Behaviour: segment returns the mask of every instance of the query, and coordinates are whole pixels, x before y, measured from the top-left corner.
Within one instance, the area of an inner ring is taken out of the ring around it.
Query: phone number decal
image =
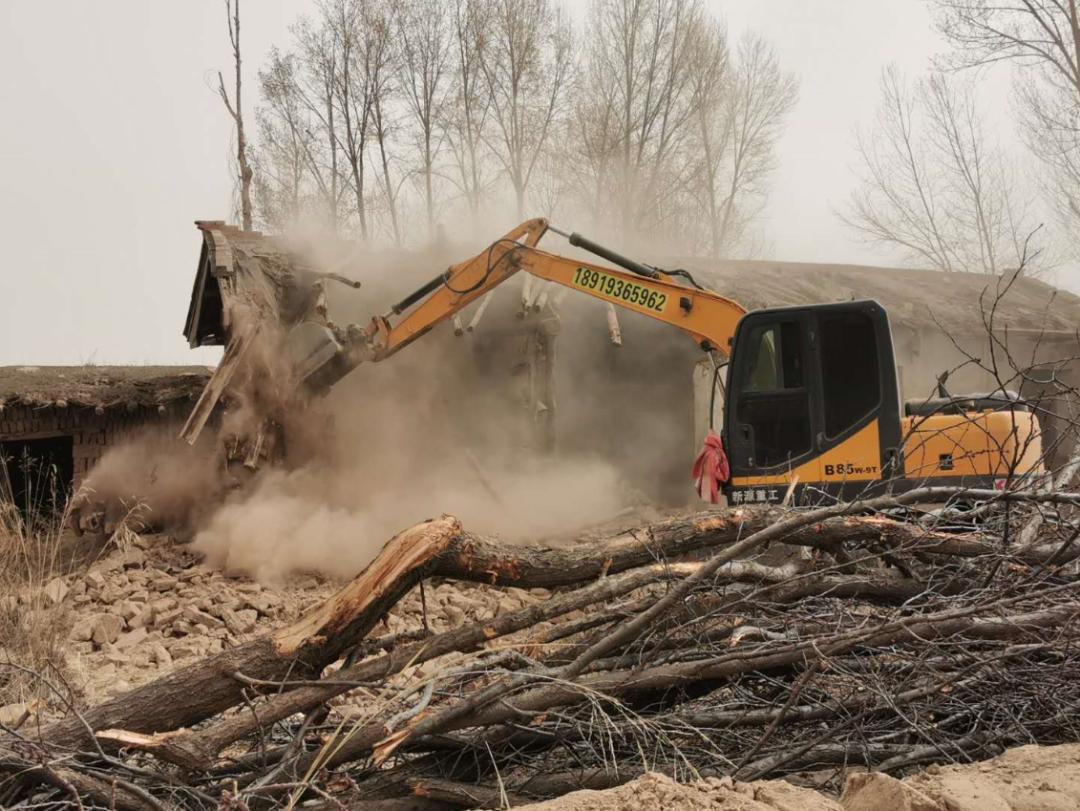
[[[583,289],[597,292],[606,297],[639,306],[657,312],[662,312],[667,302],[667,294],[651,290],[644,286],[623,280],[595,270],[579,267],[576,271],[572,281],[574,285]]]

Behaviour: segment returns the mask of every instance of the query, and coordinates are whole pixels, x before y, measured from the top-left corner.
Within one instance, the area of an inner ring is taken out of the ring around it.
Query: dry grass
[[[61,543],[65,515],[46,510],[20,510],[12,502],[5,487],[0,492],[0,705],[56,699],[47,683],[63,682],[64,651],[71,619],[65,604],[49,598],[47,585],[62,572]],[[4,461],[0,457],[0,486],[7,481]]]

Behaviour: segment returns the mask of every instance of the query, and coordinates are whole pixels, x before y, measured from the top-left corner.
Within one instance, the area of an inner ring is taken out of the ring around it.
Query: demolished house
[[[154,426],[174,431],[182,422],[211,375],[208,368],[197,366],[23,366],[0,368],[0,455],[4,462],[0,485],[11,502],[21,507],[29,505],[44,507],[46,501],[62,502],[66,495],[78,489],[106,450]]]
[[[721,423],[723,376],[691,341],[670,326],[522,274],[434,328],[421,345],[451,352],[457,378],[467,377],[469,390],[510,402],[518,424],[511,431],[520,447],[594,454],[614,462],[648,501],[680,505],[691,498],[689,464],[709,427]],[[858,266],[682,258],[657,264],[687,269],[701,283],[750,309],[874,298],[886,308],[892,325],[902,400],[919,401],[935,395],[939,379],[951,394],[994,391],[1004,383],[1026,398],[1048,397],[1077,382],[1077,325],[1080,299],[1034,279]],[[228,344],[227,356],[184,431],[189,442],[195,439],[253,343],[253,324],[236,324],[236,313],[257,310],[286,333],[293,363],[318,365],[377,316],[447,267],[477,251],[463,248],[375,254],[348,242],[316,248],[214,222],[198,222],[203,241],[185,334],[192,346]],[[1053,450],[1054,462],[1072,449],[1057,449],[1055,438],[1068,413],[1044,414],[1044,446]],[[1030,373],[991,372],[991,331],[998,355],[1006,351]],[[249,466],[276,441],[263,429],[242,454]],[[549,234],[545,246],[571,256],[576,251]],[[461,407],[462,420],[470,419],[471,409]],[[374,374],[364,368],[354,378]]]
[[[350,242],[315,245],[238,229],[216,221],[198,221],[203,240],[184,333],[191,346],[225,345],[226,354],[183,429],[182,438],[196,443],[209,421],[256,399],[261,403],[260,426],[246,426],[244,438],[228,419],[226,444],[230,460],[253,469],[280,452],[281,429],[310,398],[324,395],[351,367],[339,368],[333,358],[374,316],[388,309],[394,300],[430,278],[449,260],[435,252],[369,252]],[[550,317],[517,318],[520,313],[502,305],[487,308],[484,303],[473,309],[467,324],[457,319],[445,329],[467,336],[468,363],[460,362],[461,353],[447,361],[456,376],[474,374],[475,379],[456,381],[459,392],[481,399],[504,397],[521,404],[519,424],[509,430],[521,446],[547,450],[553,446],[552,325]],[[229,408],[214,410],[221,400],[231,401]],[[528,308],[532,316],[543,308]]]

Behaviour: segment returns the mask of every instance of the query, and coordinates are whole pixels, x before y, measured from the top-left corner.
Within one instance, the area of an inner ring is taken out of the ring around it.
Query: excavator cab
[[[832,304],[762,310],[746,314],[736,327],[728,373],[724,437],[731,467],[728,499],[736,503],[781,500],[792,483],[802,491],[809,484],[837,496],[851,495],[902,470],[898,453],[901,444],[897,379],[889,320],[883,307],[873,300]]]

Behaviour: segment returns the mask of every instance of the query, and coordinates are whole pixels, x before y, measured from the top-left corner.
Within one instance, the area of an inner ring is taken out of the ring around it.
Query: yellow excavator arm
[[[526,221],[490,245],[483,253],[453,266],[397,304],[386,315],[375,317],[364,334],[371,361],[388,357],[514,275],[522,271],[675,326],[690,335],[704,350],[718,349],[726,354],[737,323],[746,311],[741,305],[714,292],[670,281],[670,274],[617,256],[575,234],[567,236],[572,244],[586,246],[634,270],[614,269],[547,252],[535,247],[543,235],[552,228],[544,218]]]

